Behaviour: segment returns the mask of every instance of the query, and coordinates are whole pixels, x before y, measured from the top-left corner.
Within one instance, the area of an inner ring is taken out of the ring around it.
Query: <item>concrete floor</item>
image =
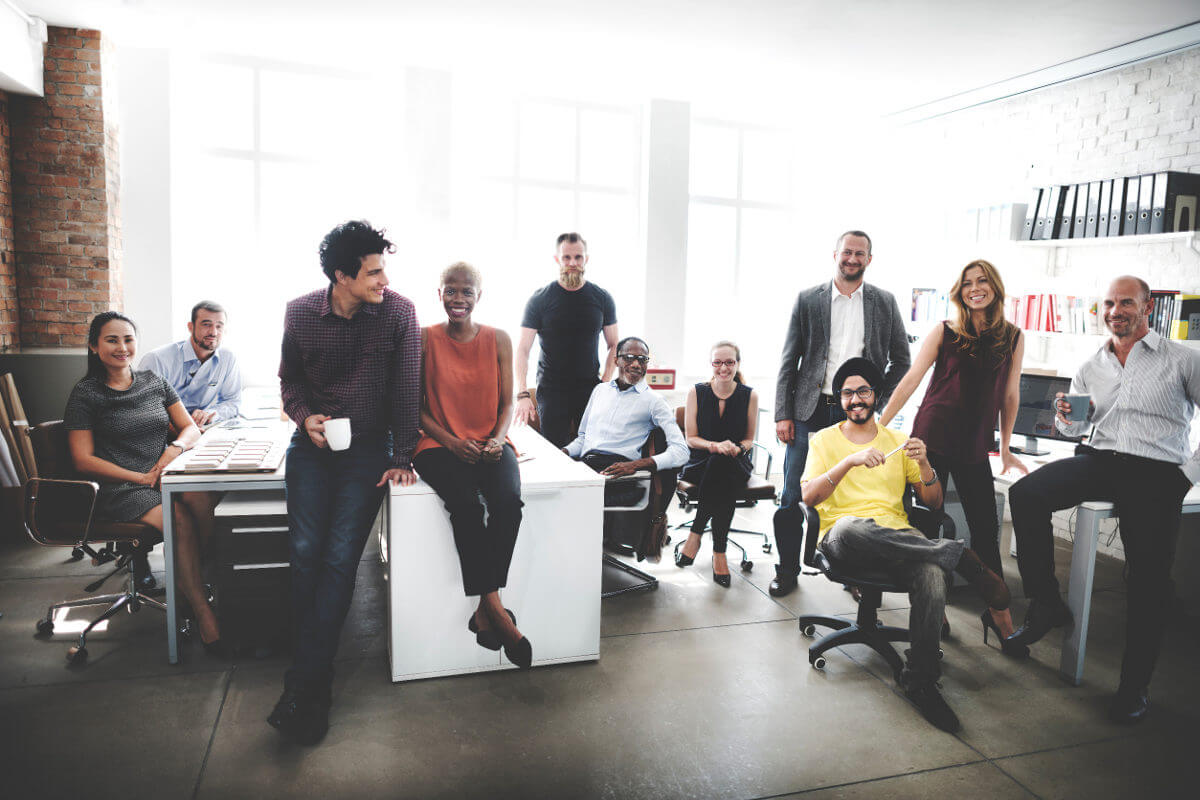
[[[1190,797],[1200,710],[1200,640],[1195,619],[1174,619],[1155,679],[1151,717],[1131,729],[1107,722],[1104,712],[1118,677],[1125,605],[1120,563],[1103,557],[1097,567],[1085,684],[1072,688],[1058,676],[1058,634],[1036,644],[1031,661],[1012,662],[981,640],[978,603],[966,589],[954,590],[948,612],[954,634],[944,645],[944,695],[963,721],[963,732],[950,736],[931,727],[899,693],[883,660],[860,645],[833,651],[824,673],[809,668],[798,613],[854,614],[851,596],[819,576],[802,577],[799,590],[778,602],[766,593],[775,559],[751,548],[756,567],[725,591],[710,581],[707,542],[695,567],[679,571],[667,559],[651,569],[663,579],[659,590],[605,599],[600,662],[391,685],[388,677],[382,569],[371,551],[363,559],[355,602],[342,640],[329,737],[315,749],[288,746],[264,721],[279,693],[284,658],[219,663],[191,644],[179,666],[167,665],[162,615],[150,610],[119,616],[89,640],[90,662],[81,669],[66,665],[67,635],[35,640],[34,623],[51,601],[78,596],[97,568],[64,560],[66,552],[21,544],[0,551],[0,797],[268,798],[293,796],[443,798],[624,798]],[[883,616],[889,624],[906,624],[906,596],[887,595]],[[752,527],[768,527],[771,508],[757,508],[739,516]],[[1006,575],[1018,599],[1020,580],[1010,562]],[[1063,574],[1069,554],[1063,546],[1058,559]],[[1026,604],[1017,599],[1013,611],[1020,620]]]

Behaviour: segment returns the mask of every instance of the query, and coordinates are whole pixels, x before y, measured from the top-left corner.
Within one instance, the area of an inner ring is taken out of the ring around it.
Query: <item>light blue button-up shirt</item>
[[[1200,481],[1200,450],[1192,452],[1189,443],[1189,429],[1195,408],[1200,404],[1200,353],[1183,344],[1162,338],[1156,331],[1150,331],[1133,346],[1123,367],[1110,348],[1109,340],[1090,358],[1082,364],[1071,381],[1071,394],[1089,394],[1094,408],[1088,421],[1064,423],[1056,418],[1056,426],[1068,436],[1081,435],[1091,425],[1090,445],[1100,450],[1111,450],[1151,459],[1177,463],[1192,482]]]
[[[671,410],[661,396],[652,391],[644,380],[622,391],[618,389],[617,380],[597,385],[593,390],[581,421],[577,438],[566,446],[567,453],[576,460],[594,449],[619,454],[631,460],[641,458],[641,449],[653,428],[658,427],[664,431],[667,442],[667,450],[652,457],[658,469],[668,469],[685,465],[689,455],[688,447]]]
[[[162,346],[146,354],[140,362],[140,369],[153,371],[164,379],[176,390],[189,413],[197,409],[216,412],[219,421],[238,417],[242,388],[242,379],[234,353],[220,348],[208,359],[202,363],[188,339]]]

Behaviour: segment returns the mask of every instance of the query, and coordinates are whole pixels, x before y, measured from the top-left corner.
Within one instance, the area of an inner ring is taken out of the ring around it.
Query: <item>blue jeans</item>
[[[802,502],[801,487],[801,479],[803,475],[809,446],[808,439],[809,435],[845,419],[845,415],[839,403],[827,404],[824,395],[820,395],[815,412],[807,420],[794,420],[795,434],[793,441],[786,446],[784,465],[784,486],[780,502],[782,507],[789,507]]]
[[[287,684],[313,687],[328,686],[341,630],[352,599],[357,569],[369,534],[384,495],[384,488],[375,486],[389,465],[386,441],[357,440],[344,452],[316,447],[302,430],[295,433],[287,452],[286,481],[291,556],[294,639],[293,664],[287,675]]]

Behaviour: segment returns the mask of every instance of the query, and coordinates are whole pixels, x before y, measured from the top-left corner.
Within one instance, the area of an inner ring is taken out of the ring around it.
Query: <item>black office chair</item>
[[[95,562],[116,559],[117,567],[112,574],[125,569],[129,574],[124,592],[102,595],[92,595],[50,605],[45,616],[36,623],[37,633],[42,636],[53,635],[55,612],[60,609],[105,604],[110,606],[80,634],[76,644],[68,649],[67,658],[73,664],[83,664],[87,661],[86,636],[97,624],[111,617],[123,608],[132,613],[143,605],[166,610],[165,604],[139,591],[130,560],[132,549],[140,543],[158,541],[158,530],[141,522],[115,522],[96,519],[93,512],[99,486],[96,482],[80,479],[73,466],[62,421],[37,424],[29,433],[38,464],[40,477],[27,480],[24,491],[23,518],[25,529],[33,540],[43,545],[77,548],[92,556]],[[93,592],[108,576],[87,587]],[[92,544],[102,544],[102,550],[93,549]]]
[[[858,588],[860,592],[856,619],[853,623],[843,618],[818,615],[802,615],[799,619],[799,629],[805,636],[814,637],[817,625],[834,630],[809,646],[809,664],[818,669],[826,667],[825,652],[832,648],[850,644],[864,644],[877,651],[888,663],[898,681],[904,664],[891,643],[909,641],[909,629],[883,625],[877,617],[884,592],[907,593],[907,589],[897,585],[885,570],[847,569],[830,561],[824,553],[816,548],[820,524],[818,511],[801,504],[796,505],[797,523],[805,526],[803,563],[819,570],[832,582]],[[955,523],[940,509],[932,510],[911,501],[911,489],[906,495],[905,505],[911,525],[929,538],[955,538]]]
[[[657,558],[659,547],[670,543],[669,535],[660,543],[647,540],[657,532],[665,532],[666,509],[678,476],[678,468],[654,472],[642,471],[624,478],[611,479],[606,486],[606,498],[619,492],[609,492],[623,484],[639,487],[635,501],[628,504],[610,504],[607,498],[605,508],[605,548],[624,556],[634,556],[639,562],[649,556],[652,560]],[[639,582],[602,593],[602,599],[635,591],[652,591],[657,589],[659,582],[658,578],[619,558],[611,552],[604,552],[602,558],[603,564],[636,578]],[[649,457],[666,449],[665,433],[656,427],[651,433],[642,449],[642,457]]]
[[[776,487],[762,476],[752,473],[745,487],[739,494],[735,503],[735,508],[752,508],[762,501],[776,502]],[[680,507],[686,511],[694,510],[698,505],[698,486],[680,478],[676,485],[676,495]],[[756,531],[731,527],[728,534],[744,534],[762,537],[761,549],[764,554],[771,554],[772,545],[767,531]],[[727,541],[741,552],[740,568],[745,572],[751,572],[754,563],[748,557],[746,548],[730,536]],[[769,449],[755,441],[751,448],[766,455],[766,464],[763,475],[769,477],[772,461],[772,456]],[[681,406],[676,408],[676,420],[681,430],[685,429],[686,408]],[[694,520],[690,519],[673,526],[677,530],[690,527]],[[680,541],[675,548],[677,553],[684,541]],[[710,531],[711,525],[704,530]]]

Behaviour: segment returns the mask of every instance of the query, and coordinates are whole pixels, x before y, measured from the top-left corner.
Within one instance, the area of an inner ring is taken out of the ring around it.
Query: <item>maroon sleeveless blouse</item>
[[[1000,409],[1003,403],[1012,361],[1011,352],[996,366],[987,354],[969,355],[962,350],[948,322],[944,322],[942,343],[926,393],[914,420],[912,435],[923,440],[932,453],[967,463],[977,463],[986,460],[992,447]]]

